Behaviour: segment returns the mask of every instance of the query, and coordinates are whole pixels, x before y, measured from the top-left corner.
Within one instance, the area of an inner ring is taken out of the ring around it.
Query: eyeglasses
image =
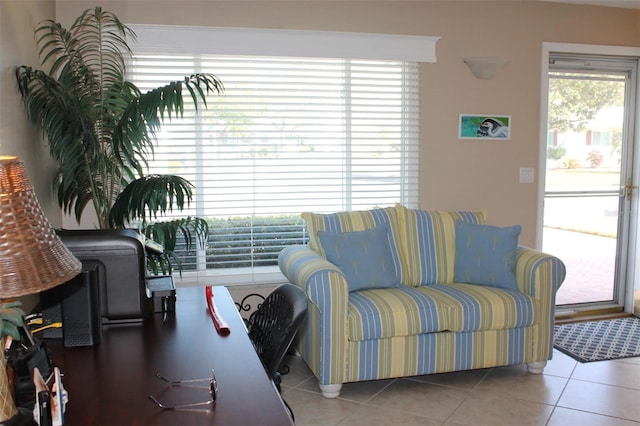
[[[212,375],[212,379],[194,379],[175,381],[170,380],[159,374],[156,374],[156,377],[172,386],[191,386],[186,383],[194,383],[209,380],[209,384],[208,388],[210,397],[209,401],[194,403],[171,406],[164,404],[151,394],[149,397],[159,408],[167,410],[176,410],[188,408],[215,404],[216,402],[218,387],[214,369],[211,370]],[[193,387],[199,387],[198,385]]]

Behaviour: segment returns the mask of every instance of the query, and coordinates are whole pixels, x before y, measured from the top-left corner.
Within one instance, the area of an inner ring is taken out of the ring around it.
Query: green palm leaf
[[[149,256],[148,266],[153,273],[171,274],[172,270],[172,263],[180,264],[179,260],[175,254],[175,251],[179,236],[182,236],[186,244],[186,251],[192,250],[193,245],[193,241],[200,241],[201,247],[205,247],[208,235],[208,223],[204,219],[192,217],[185,218],[161,222],[157,222],[150,224],[143,228],[145,236],[156,241],[164,241],[164,252],[160,255],[153,255]]]
[[[129,183],[120,193],[111,209],[110,222],[111,226],[117,228],[125,227],[130,222],[137,219],[146,222],[157,218],[158,214],[163,214],[176,208],[181,211],[192,198],[192,184],[184,178],[173,175],[147,175]]]

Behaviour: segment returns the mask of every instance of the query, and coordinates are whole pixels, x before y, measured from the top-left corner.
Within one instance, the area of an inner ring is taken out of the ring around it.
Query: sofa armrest
[[[307,246],[290,246],[282,250],[278,259],[280,270],[291,283],[299,286],[306,292],[310,300],[317,304],[323,303],[322,298],[319,294],[324,292],[324,288],[330,284],[333,295],[348,299],[348,288],[346,278],[339,268],[311,249]]]
[[[546,299],[551,295],[555,304],[555,294],[560,287],[566,275],[566,269],[564,263],[556,257],[546,253],[527,247],[519,246],[516,253],[515,273],[520,291],[539,299]]]
[[[543,367],[547,359],[552,359],[553,349],[553,342],[555,319],[555,307],[556,293],[564,280],[566,273],[566,269],[564,263],[556,257],[530,248],[519,246],[516,255],[515,271],[518,285],[520,291],[533,297],[535,301],[535,309],[536,325],[533,329],[531,343],[528,347],[529,353],[525,354],[527,363],[537,363]]]
[[[322,385],[333,383],[342,383],[346,373],[347,335],[347,310],[349,299],[347,281],[340,269],[307,246],[291,246],[282,250],[279,256],[279,268],[290,282],[302,288],[305,292],[309,301],[309,307],[303,332],[297,348]]]

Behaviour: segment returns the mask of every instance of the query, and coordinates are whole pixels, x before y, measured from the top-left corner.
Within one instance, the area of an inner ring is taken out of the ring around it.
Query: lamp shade
[[[36,293],[54,287],[67,281],[81,272],[81,263],[67,248],[57,236],[41,209],[22,163],[17,157],[0,156],[0,298],[16,297]]]

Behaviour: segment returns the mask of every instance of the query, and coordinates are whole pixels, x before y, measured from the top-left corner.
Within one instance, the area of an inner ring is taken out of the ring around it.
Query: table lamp
[[[56,234],[41,209],[22,163],[17,157],[0,156],[0,301],[21,296],[37,293],[69,281],[81,272],[81,262],[69,251]],[[15,405],[8,382],[6,371],[6,361],[4,356],[0,356],[0,424],[13,424],[20,414]],[[0,342],[4,348],[4,335],[0,335]]]

